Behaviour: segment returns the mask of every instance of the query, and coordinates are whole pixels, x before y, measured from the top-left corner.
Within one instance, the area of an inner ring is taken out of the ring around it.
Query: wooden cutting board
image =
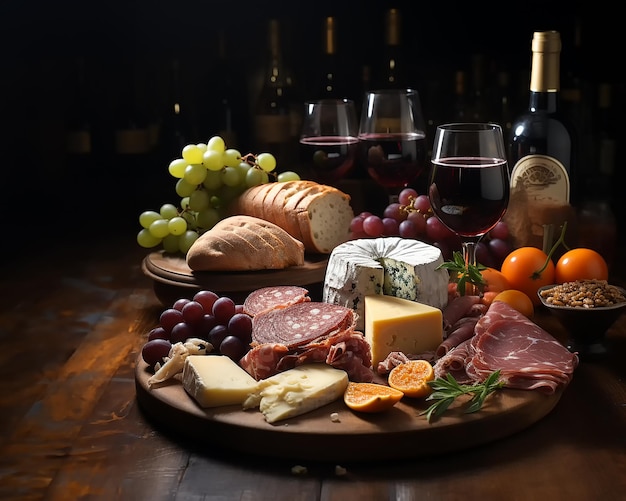
[[[153,280],[155,293],[161,302],[168,307],[180,298],[193,296],[198,290],[206,289],[230,297],[236,301],[241,301],[253,290],[263,287],[279,285],[294,285],[308,288],[312,299],[320,300],[322,287],[328,262],[328,255],[319,254],[305,256],[305,263],[301,266],[294,266],[279,270],[266,270],[234,272],[194,272],[188,267],[184,258],[159,251],[148,254],[143,260],[142,267],[144,274]]]
[[[258,410],[243,411],[239,405],[206,409],[200,408],[175,378],[158,387],[149,388],[147,382],[152,372],[139,356],[136,366],[136,383],[137,401],[149,418],[173,433],[201,443],[218,445],[243,453],[298,460],[335,461],[360,461],[401,459],[452,452],[497,440],[523,430],[548,414],[559,401],[561,393],[548,396],[535,391],[502,389],[488,397],[482,409],[475,413],[467,414],[463,412],[463,401],[455,402],[441,419],[428,423],[420,413],[430,403],[420,400],[404,399],[388,412],[376,414],[360,414],[352,411],[340,400],[304,415],[273,424],[268,424]],[[331,419],[331,414],[336,412],[340,419],[336,422]]]

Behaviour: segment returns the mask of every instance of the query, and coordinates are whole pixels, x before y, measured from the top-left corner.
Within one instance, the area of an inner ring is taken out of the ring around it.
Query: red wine
[[[462,236],[469,237],[481,236],[494,227],[504,214],[507,208],[509,197],[509,180],[506,160],[490,158],[445,158],[433,163],[429,192],[430,202],[434,213],[448,228]]]
[[[357,137],[327,136],[321,136],[319,137],[308,137],[300,139],[301,151],[301,158],[305,167],[312,178],[316,179],[321,182],[325,182],[330,183],[344,178],[352,171],[354,166],[358,142]]]
[[[425,172],[427,144],[424,133],[373,133],[360,135],[360,148],[363,164],[371,177],[381,186],[387,188],[403,188],[417,181],[420,175]]]

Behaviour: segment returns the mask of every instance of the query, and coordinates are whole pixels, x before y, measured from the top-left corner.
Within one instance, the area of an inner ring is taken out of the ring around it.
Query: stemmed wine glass
[[[400,191],[413,183],[417,183],[421,175],[425,173],[427,164],[425,124],[418,92],[413,89],[384,89],[370,91],[366,94],[361,115],[359,130],[360,157],[369,175],[375,182],[386,190],[390,203],[397,202]]]
[[[300,139],[301,158],[307,177],[322,183],[333,184],[347,176],[352,170],[355,164],[358,140],[358,124],[355,106],[353,101],[348,99],[319,99],[305,102],[305,111]]]
[[[431,162],[428,193],[433,212],[442,223],[461,238],[463,254],[466,266],[476,265],[476,245],[482,237],[498,223],[505,213],[508,205],[510,188],[509,174],[502,132],[500,125],[489,123],[457,123],[438,126],[435,133]]]

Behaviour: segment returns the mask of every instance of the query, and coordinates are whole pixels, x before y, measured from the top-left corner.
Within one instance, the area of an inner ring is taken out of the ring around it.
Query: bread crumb
[[[347,469],[339,465],[336,465],[335,468],[335,475],[338,476],[345,476],[347,473]]]
[[[308,469],[304,466],[300,465],[296,465],[291,468],[291,473],[295,475],[304,475],[308,473]]]
[[[339,414],[336,412],[334,412],[330,414],[330,418],[332,422],[340,422]]]

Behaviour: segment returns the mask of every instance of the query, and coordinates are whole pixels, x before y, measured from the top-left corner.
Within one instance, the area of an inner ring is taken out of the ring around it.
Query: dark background
[[[512,95],[517,111],[525,110],[532,32],[553,29],[561,32],[563,43],[561,63],[562,76],[576,67],[591,91],[583,98],[595,103],[594,87],[605,81],[614,84],[616,109],[623,107],[623,27],[618,13],[607,1],[581,2],[548,1],[414,2],[375,2],[372,7],[361,1],[284,2],[190,1],[29,1],[5,0],[0,6],[0,53],[4,67],[0,79],[0,117],[4,123],[1,148],[0,211],[12,222],[13,234],[5,226],[3,240],[16,238],[20,243],[42,236],[51,241],[118,230],[136,233],[138,215],[133,206],[125,207],[122,192],[138,183],[102,150],[101,157],[68,180],[64,139],[68,109],[74,97],[72,65],[78,56],[85,59],[90,75],[89,99],[102,128],[111,127],[122,90],[133,80],[142,109],[152,115],[160,113],[168,93],[168,62],[175,57],[181,61],[183,90],[195,121],[203,121],[203,106],[215,98],[214,83],[219,77],[211,73],[216,51],[217,30],[226,30],[229,59],[239,71],[247,93],[243,98],[252,103],[258,92],[265,55],[267,21],[274,16],[283,22],[285,53],[304,92],[315,74],[321,49],[321,27],[324,16],[333,15],[338,18],[340,55],[353,86],[354,98],[359,99],[361,66],[375,63],[382,50],[384,10],[399,7],[403,18],[402,36],[404,52],[427,109],[434,113],[453,99],[455,70],[469,70],[473,54],[484,54],[491,72],[510,71]],[[576,23],[582,25],[582,45],[578,54],[573,44]],[[239,149],[251,151],[250,137],[242,134]],[[169,160],[154,157],[154,162],[164,171]],[[28,244],[16,243],[9,246],[20,253]],[[127,72],[129,65],[135,69],[132,75]],[[105,190],[105,196],[94,196]]]

